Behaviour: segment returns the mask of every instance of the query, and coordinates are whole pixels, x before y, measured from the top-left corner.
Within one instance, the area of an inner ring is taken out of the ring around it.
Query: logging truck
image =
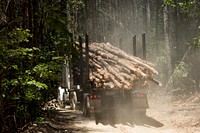
[[[148,109],[148,103],[147,94],[149,87],[149,81],[153,81],[155,83],[160,85],[160,83],[153,79],[153,75],[157,75],[158,73],[155,69],[153,64],[147,61],[134,56],[130,55],[109,43],[92,43],[89,45],[87,36],[86,35],[85,44],[82,44],[82,39],[79,40],[78,47],[76,47],[80,52],[80,58],[77,60],[72,61],[71,66],[73,78],[73,85],[77,86],[77,84],[80,88],[75,90],[76,92],[78,101],[83,112],[83,115],[88,117],[89,116],[94,115],[96,124],[108,120],[115,123],[116,117],[119,111],[123,110],[127,113],[142,117],[146,115],[146,109]]]
[[[149,87],[149,81],[153,81],[155,83],[160,85],[160,83],[153,79],[153,75],[159,73],[154,69],[154,64],[128,54],[118,48],[114,47],[109,43],[93,43],[89,46],[87,42],[86,42],[84,47],[85,49],[83,53],[85,58],[84,61],[85,65],[78,65],[86,69],[81,72],[85,72],[84,76],[85,80],[85,84],[80,88],[82,88],[81,103],[84,116],[89,116],[92,114],[94,114],[96,124],[109,120],[108,121],[115,123],[117,115],[119,114],[118,111],[123,111],[136,117],[144,117],[146,114],[146,109],[149,109],[148,103],[147,94]]]

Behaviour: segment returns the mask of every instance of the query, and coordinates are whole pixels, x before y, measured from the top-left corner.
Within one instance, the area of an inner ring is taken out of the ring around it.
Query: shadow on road
[[[46,133],[70,133],[83,132],[81,133],[92,132],[93,130],[95,130],[90,127],[80,126],[76,126],[80,123],[90,123],[90,124],[94,122],[94,124],[92,124],[94,127],[95,122],[94,120],[94,116],[90,118],[83,117],[82,112],[78,111],[67,110],[63,109],[65,110],[57,110],[50,112],[48,117],[41,123],[34,124],[26,129],[23,133],[39,133],[37,132]],[[146,116],[142,117],[131,117],[127,115],[120,115],[118,118],[117,116],[114,122],[109,119],[103,119],[105,120],[99,123],[102,123],[104,125],[109,125],[115,128],[117,128],[117,124],[121,124],[126,125],[130,127],[134,127],[135,125],[150,126],[156,127],[160,127],[164,126],[163,124],[151,117]],[[95,131],[99,130],[100,133],[102,129],[97,128]]]
[[[164,126],[164,124],[151,117],[147,116],[143,116],[145,117],[141,117],[133,119],[133,123],[137,125],[151,126],[156,127],[160,127]]]
[[[147,116],[134,117],[126,116],[119,116],[121,117],[116,117],[115,121],[108,119],[101,120],[103,121],[101,123],[104,125],[110,125],[114,127],[115,127],[116,124],[122,124],[127,125],[133,127],[135,126],[133,125],[148,126],[159,127],[163,127],[164,125],[164,124],[151,117]]]

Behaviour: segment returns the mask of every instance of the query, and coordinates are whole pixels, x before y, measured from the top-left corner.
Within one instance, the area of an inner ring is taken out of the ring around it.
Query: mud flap
[[[112,125],[114,125],[116,121],[116,119],[115,110],[109,110],[108,115],[109,123]]]
[[[102,114],[100,113],[95,113],[95,122],[97,126],[101,121],[102,119]]]

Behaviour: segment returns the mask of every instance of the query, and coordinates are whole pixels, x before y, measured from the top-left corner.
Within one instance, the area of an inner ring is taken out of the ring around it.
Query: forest
[[[142,39],[142,33],[146,35],[147,54],[146,59],[154,63],[159,71],[159,75],[157,79],[162,82],[163,86],[161,90],[164,94],[183,95],[200,93],[200,48],[200,0],[16,0],[0,0],[0,132],[16,132],[21,130],[26,124],[36,120],[40,120],[45,114],[42,108],[46,102],[56,97],[56,90],[59,84],[61,67],[64,60],[70,61],[73,54],[73,58],[79,58],[79,53],[72,45],[77,41],[79,36],[83,37],[88,33],[90,42],[108,42],[129,54],[133,54],[133,38],[136,37],[137,43],[137,56],[142,58],[142,49],[141,45]]]

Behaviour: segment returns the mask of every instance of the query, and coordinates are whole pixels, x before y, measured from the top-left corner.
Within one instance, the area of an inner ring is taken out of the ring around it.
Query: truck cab
[[[77,99],[77,95],[75,90],[72,86],[72,82],[71,77],[72,77],[70,73],[69,66],[66,62],[67,61],[65,61],[62,67],[62,73],[60,86],[58,86],[57,95],[58,93],[57,100],[60,107],[60,108],[64,108],[67,106],[65,105],[70,105],[70,107],[73,111],[74,110],[76,109]]]

